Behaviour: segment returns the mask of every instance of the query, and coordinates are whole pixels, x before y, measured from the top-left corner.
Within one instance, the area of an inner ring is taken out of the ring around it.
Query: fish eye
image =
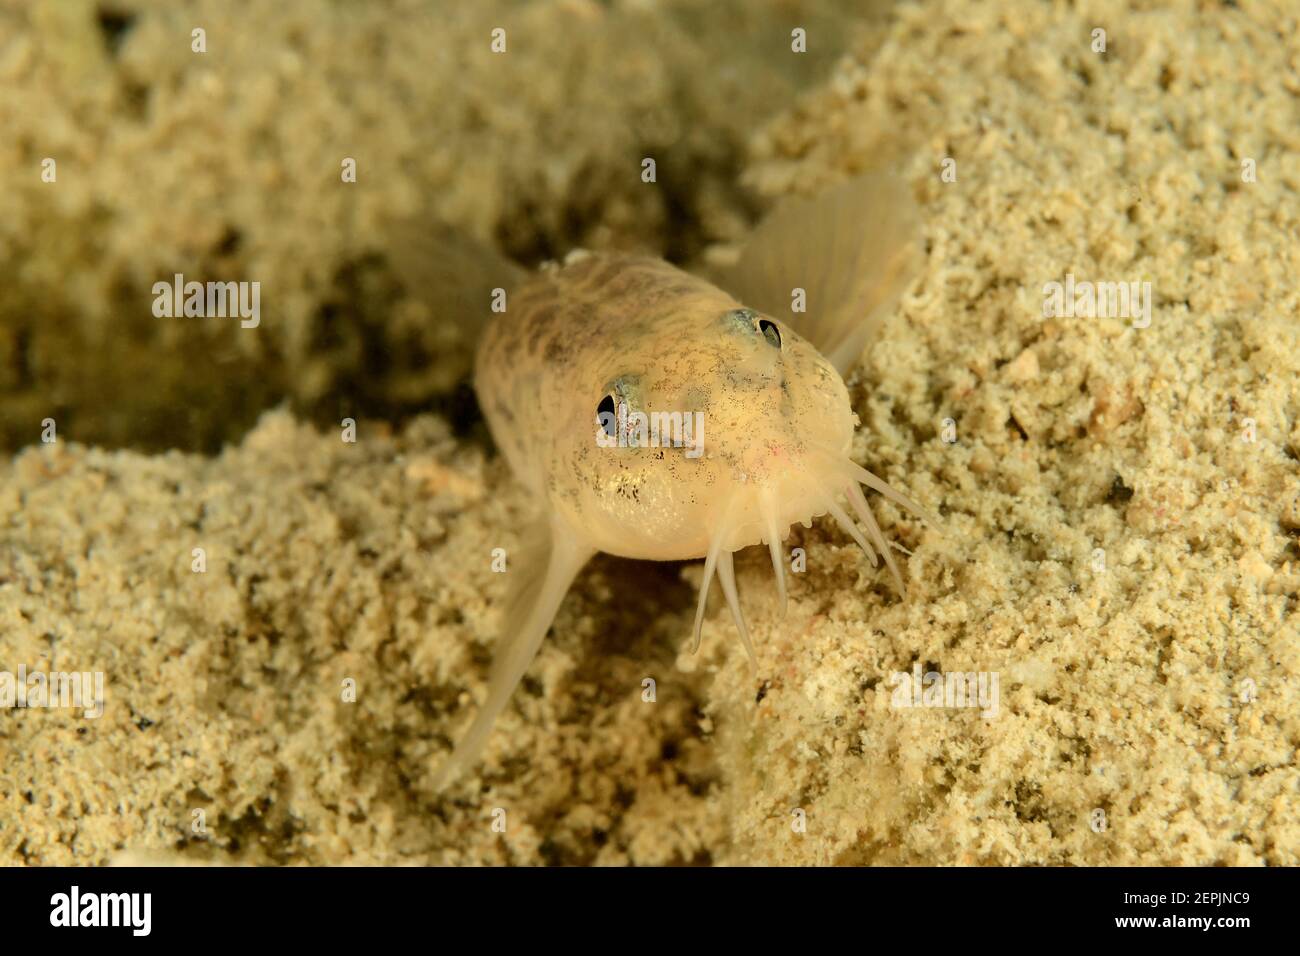
[[[757,313],[750,309],[746,308],[737,308],[726,313],[726,318],[740,326],[752,332],[757,330],[757,321],[758,317]]]
[[[602,427],[608,437],[617,438],[617,423],[615,417],[615,398],[612,392],[604,396],[598,405],[596,410],[597,424]]]
[[[783,341],[779,329],[775,322],[765,318],[760,318],[759,314],[750,308],[737,308],[726,313],[727,318],[738,325],[751,331],[755,331],[762,335],[768,343],[779,350]]]

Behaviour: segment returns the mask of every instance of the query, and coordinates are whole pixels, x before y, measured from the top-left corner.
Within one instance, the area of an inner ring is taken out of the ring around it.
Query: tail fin
[[[782,202],[757,226],[735,267],[727,271],[719,284],[740,301],[785,322],[818,349],[844,375],[854,366],[882,320],[891,313],[920,267],[918,215],[906,183],[884,173],[868,173],[831,188],[811,199],[789,198]],[[793,311],[794,289],[805,290],[806,312]]]
[[[441,789],[480,756],[497,718],[507,705],[516,687],[536,655],[573,580],[594,552],[556,520],[541,518],[525,532],[523,545],[506,569],[510,579],[502,630],[488,684],[487,696],[454,752],[434,774],[433,784],[435,791]]]

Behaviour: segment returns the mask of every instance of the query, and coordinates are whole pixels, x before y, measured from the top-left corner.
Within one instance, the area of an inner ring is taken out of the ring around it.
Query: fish
[[[433,787],[439,790],[479,759],[495,723],[536,655],[575,576],[597,552],[653,561],[705,560],[692,637],[698,649],[708,593],[716,576],[752,666],[757,660],[737,594],[733,553],[752,545],[767,545],[783,610],[788,599],[782,545],[793,526],[829,513],[876,565],[882,559],[901,592],[903,578],[861,486],[866,486],[934,525],[923,507],[849,458],[857,422],[844,380],[918,272],[922,260],[917,212],[906,185],[885,172],[858,175],[811,198],[791,198],[779,204],[753,231],[733,265],[698,276],[652,256],[578,250],[530,275],[507,263],[499,266],[503,306],[483,326],[474,364],[474,388],[495,443],[537,510],[511,562],[501,631],[484,699],[450,757],[434,772]]]

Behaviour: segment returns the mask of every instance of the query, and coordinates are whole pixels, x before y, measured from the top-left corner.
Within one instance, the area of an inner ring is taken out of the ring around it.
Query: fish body
[[[464,738],[436,778],[439,784],[478,757],[495,720],[535,655],[571,581],[597,551],[647,560],[706,559],[695,624],[697,646],[710,582],[716,573],[751,661],[755,660],[736,592],[732,552],[766,542],[784,603],[784,557],[779,551],[791,525],[830,513],[876,563],[879,552],[901,587],[902,578],[858,484],[867,485],[920,514],[920,507],[848,458],[856,423],[843,378],[915,272],[914,223],[904,188],[880,177],[863,177],[808,200],[781,205],[756,231],[736,266],[715,283],[650,257],[579,252],[516,283],[482,334],[475,366],[475,389],[491,431],[514,474],[530,491],[539,512],[512,564],[502,634],[484,702]]]
[[[726,292],[659,259],[588,253],[537,275],[511,296],[507,309],[485,332],[476,369],[476,390],[490,426],[516,475],[592,549],[633,558],[676,560],[705,557],[729,495],[770,493],[796,521],[813,515],[813,502],[798,479],[817,445],[845,455],[855,426],[844,382],[825,358],[788,326],[755,313]],[[601,405],[669,425],[664,435],[608,434],[602,443],[597,415]],[[727,546],[729,550],[760,542],[764,534],[757,500],[746,503],[752,520],[736,524]],[[777,325],[776,338],[759,331],[760,320]]]

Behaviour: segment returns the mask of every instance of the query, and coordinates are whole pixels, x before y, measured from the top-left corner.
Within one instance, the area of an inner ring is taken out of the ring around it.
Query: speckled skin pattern
[[[760,509],[763,497],[774,503],[782,538],[791,523],[821,515],[824,496],[814,482],[825,457],[845,459],[856,422],[843,381],[829,362],[785,324],[779,322],[779,346],[757,329],[757,315],[736,315],[742,305],[723,291],[660,260],[622,255],[578,254],[561,266],[547,266],[510,294],[505,312],[495,315],[480,343],[475,388],[494,436],[516,475],[585,542],[595,549],[636,559],[675,560],[704,557],[713,533],[725,523],[731,529],[723,546],[731,551],[767,539]],[[596,440],[598,405],[610,393],[643,412],[703,412],[703,455],[690,457],[679,447],[601,447]]]

